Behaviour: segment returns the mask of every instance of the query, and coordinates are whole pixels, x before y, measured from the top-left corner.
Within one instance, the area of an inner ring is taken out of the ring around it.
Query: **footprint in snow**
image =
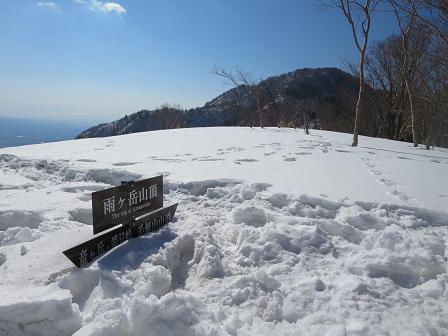
[[[75,161],[80,162],[88,162],[86,163],[91,162],[97,162],[96,160],[92,159],[79,159]]]
[[[239,152],[247,150],[246,148],[240,147],[229,147],[225,148],[222,148],[217,150],[219,155],[227,154],[231,152]]]
[[[297,160],[298,159],[294,157],[290,157],[288,158],[284,158],[284,161],[289,162],[293,162]]]
[[[394,186],[396,185],[393,181],[386,179],[383,178],[379,180],[379,182],[387,186]]]
[[[395,190],[394,190],[390,192],[392,193],[391,194],[396,197],[403,201],[407,201],[410,200],[410,197],[407,195],[399,191]]]
[[[210,157],[212,156],[207,156],[203,157],[199,157],[193,158],[191,160],[193,161],[208,162],[222,161],[225,159]]]
[[[378,176],[384,175],[383,174],[380,170],[376,169],[373,169],[369,171],[371,173]]]
[[[398,159],[405,160],[409,160],[414,161],[414,159],[408,157],[400,156],[399,155]]]
[[[119,163],[114,163],[113,166],[117,166],[119,167],[124,166],[128,166],[135,165],[140,163],[142,162],[117,162]]]
[[[237,164],[241,165],[243,163],[247,163],[258,162],[258,160],[254,159],[237,159],[239,160],[235,160],[234,163]]]
[[[165,162],[170,163],[175,163],[183,162],[187,161],[182,159],[168,158],[153,158],[152,160]]]

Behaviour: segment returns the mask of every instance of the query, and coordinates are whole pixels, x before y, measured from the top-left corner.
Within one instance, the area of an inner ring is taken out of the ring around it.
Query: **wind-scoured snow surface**
[[[448,335],[447,245],[448,235],[448,151],[415,149],[411,144],[362,137],[358,148],[350,147],[351,135],[317,131],[306,137],[301,130],[279,129],[209,128],[162,131],[99,139],[88,139],[0,150],[0,335],[247,335],[416,335]],[[165,205],[180,202],[175,221],[157,232],[124,243],[84,269],[76,269],[61,252],[92,237],[91,192],[121,184],[122,180],[146,178],[163,173],[165,181]]]

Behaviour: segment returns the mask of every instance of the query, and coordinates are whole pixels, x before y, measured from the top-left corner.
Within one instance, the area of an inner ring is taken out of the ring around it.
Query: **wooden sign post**
[[[122,226],[99,236],[63,252],[76,266],[81,268],[89,265],[93,260],[127,240],[155,231],[170,222],[174,216],[178,203],[165,208],[163,206],[163,175],[148,179],[134,182],[122,182],[121,186],[107,189],[92,193],[93,234],[95,234],[109,229],[119,224]]]

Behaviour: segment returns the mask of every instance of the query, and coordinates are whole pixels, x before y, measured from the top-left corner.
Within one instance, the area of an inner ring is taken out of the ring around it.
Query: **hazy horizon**
[[[11,147],[34,144],[68,140],[73,139],[83,131],[88,128],[95,125],[92,124],[93,120],[55,120],[40,118],[4,117],[0,116],[0,148]]]

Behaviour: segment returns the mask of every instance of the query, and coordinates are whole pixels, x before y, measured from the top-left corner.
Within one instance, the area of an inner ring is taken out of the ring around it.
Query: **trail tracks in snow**
[[[391,180],[386,177],[381,169],[380,169],[367,157],[362,157],[360,158],[364,163],[367,168],[368,168],[370,173],[377,177],[377,181],[381,184],[385,186],[389,193],[397,198],[402,201],[409,201],[410,197],[404,193],[398,190],[397,189],[397,184]]]
[[[321,131],[308,138],[293,131],[233,129],[213,129],[216,137],[196,148],[210,130],[188,130],[164,132],[75,142],[69,150],[61,144],[47,145],[48,151],[44,160],[25,148],[0,156],[0,175],[14,178],[1,178],[0,235],[0,289],[3,299],[0,303],[0,331],[7,335],[231,335],[383,335],[443,335],[448,333],[447,272],[448,215],[446,207],[440,207],[444,192],[436,188],[447,184],[441,175],[436,183],[430,179],[426,184],[435,190],[421,194],[413,191],[426,185],[418,181],[411,186],[405,168],[415,176],[423,166],[434,174],[446,172],[448,159],[414,155],[415,161],[400,159],[408,149],[372,138],[369,147],[399,151],[395,153],[368,148],[353,149],[345,144],[345,136]],[[125,243],[83,270],[74,269],[60,252],[91,236],[90,193],[127,180],[151,176],[157,173],[165,174],[165,203],[180,202],[176,221],[158,232]],[[139,145],[146,136],[167,142],[163,152],[150,154]],[[228,140],[243,135],[251,136],[244,145]],[[139,148],[126,151],[130,144]],[[170,138],[184,140],[173,143]],[[368,195],[363,188],[372,188]]]

